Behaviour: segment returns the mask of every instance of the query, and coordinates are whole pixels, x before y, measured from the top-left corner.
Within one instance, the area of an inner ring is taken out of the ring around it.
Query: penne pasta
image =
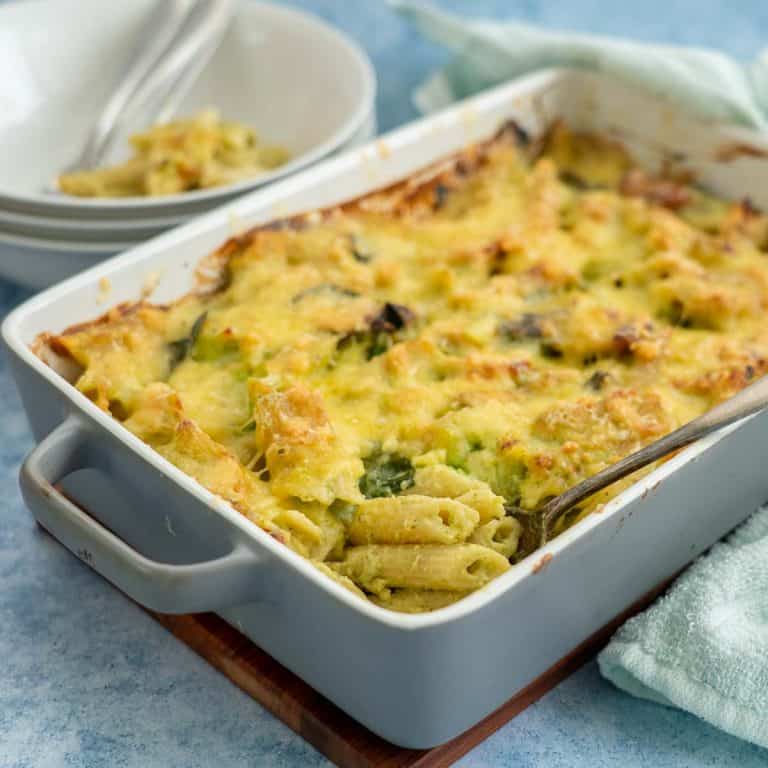
[[[352,580],[342,575],[332,568],[327,563],[316,560],[311,560],[312,565],[323,574],[329,577],[354,594],[365,599],[366,597],[362,590],[357,587]]]
[[[419,613],[437,610],[447,606],[466,596],[469,592],[463,593],[443,590],[395,589],[390,594],[382,596],[372,596],[371,600],[382,607],[392,610],[405,613]]]
[[[257,448],[265,460],[273,491],[282,496],[292,496],[304,501],[316,501],[328,505],[338,498],[357,500],[360,496],[356,481],[363,469],[359,458],[348,455],[330,423],[320,394],[304,386],[296,385],[281,391],[254,378],[248,382],[249,395],[253,403],[254,435]]]
[[[456,500],[476,510],[478,513],[480,523],[487,523],[488,521],[500,518],[505,515],[504,498],[494,493],[488,486],[472,489],[455,498]]]
[[[433,465],[417,470],[414,477],[414,485],[405,493],[455,499],[477,511],[479,515],[479,523],[485,523],[492,519],[503,517],[505,513],[504,499],[493,492],[487,483],[445,465]]]
[[[469,475],[444,464],[436,464],[417,469],[414,476],[414,483],[409,492],[428,496],[455,498],[471,490],[486,487],[485,483]]]
[[[472,532],[480,519],[477,511],[457,501],[449,499],[415,495],[380,498],[366,500],[358,505],[357,511],[348,529],[348,536],[351,544],[449,544],[463,542]]]
[[[345,560],[332,566],[340,573],[346,576],[367,591],[381,595],[393,588],[427,589],[461,592],[477,589],[511,568],[508,560],[493,550],[474,544],[424,546],[414,545],[371,545],[348,548]]]
[[[314,504],[304,504],[298,503],[297,507],[313,524],[317,526],[321,533],[320,539],[312,549],[311,557],[317,560],[336,559],[342,556],[346,536],[344,525],[336,516],[322,506]]]
[[[300,512],[294,509],[283,509],[278,511],[273,520],[281,529],[289,534],[294,549],[307,558],[323,542],[323,532],[321,528]]]
[[[515,518],[507,516],[500,519],[490,521],[478,527],[470,537],[469,541],[492,549],[507,558],[512,557],[517,550],[519,541],[522,531],[522,526]]]

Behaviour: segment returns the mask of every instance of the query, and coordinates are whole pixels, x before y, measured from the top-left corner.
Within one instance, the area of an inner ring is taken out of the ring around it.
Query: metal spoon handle
[[[541,545],[546,543],[554,523],[568,510],[595,493],[655,461],[721,428],[767,407],[768,403],[768,375],[747,387],[739,393],[714,407],[701,416],[654,442],[642,448],[572,487],[546,504],[541,510]]]
[[[148,26],[151,31],[146,44],[137,57],[104,108],[95,124],[77,161],[73,164],[74,168],[92,168],[99,164],[105,150],[111,142],[119,118],[130,102],[152,74],[160,58],[178,34],[190,10],[191,5],[189,0],[161,0],[153,10]]]
[[[151,110],[153,114],[151,122],[166,122],[172,117],[176,109],[219,46],[230,24],[235,4],[232,0],[197,0],[180,34],[180,40],[159,63],[152,76],[142,88],[141,99],[137,99],[138,107],[144,111]],[[129,110],[125,115],[130,119],[135,117]]]

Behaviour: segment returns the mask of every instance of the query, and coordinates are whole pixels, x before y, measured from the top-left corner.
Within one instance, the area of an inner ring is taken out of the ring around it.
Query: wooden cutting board
[[[528,686],[472,728],[447,743],[428,750],[417,750],[398,747],[377,736],[351,718],[256,646],[251,640],[212,613],[181,615],[161,614],[145,609],[147,613],[185,644],[257,701],[340,768],[441,768],[451,765],[580,667],[598,651],[621,624],[646,607],[668,587],[679,573],[660,584],[590,637]]]
[[[415,750],[398,747],[380,738],[352,719],[257,647],[254,643],[214,614],[174,615],[150,613],[156,620],[338,766],[342,768],[433,768],[449,766],[589,660],[621,623],[648,605],[672,582],[670,578],[596,633],[531,684],[474,727],[447,743],[429,750]]]

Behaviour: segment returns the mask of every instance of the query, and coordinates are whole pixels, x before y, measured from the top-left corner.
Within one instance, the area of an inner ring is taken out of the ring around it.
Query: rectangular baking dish
[[[39,521],[88,564],[141,604],[165,612],[215,611],[288,668],[379,736],[404,747],[428,748],[457,736],[532,682],[603,625],[702,552],[768,498],[768,481],[763,458],[768,450],[768,414],[749,418],[690,447],[494,582],[463,601],[428,615],[399,615],[364,602],[329,579],[163,459],[89,401],[29,350],[37,334],[91,319],[116,302],[135,300],[151,287],[153,301],[169,301],[193,288],[196,263],[236,232],[271,219],[352,198],[400,178],[491,133],[509,116],[535,134],[558,116],[576,127],[617,135],[649,166],[672,160],[690,166],[703,184],[730,198],[748,194],[755,204],[768,207],[768,142],[745,130],[708,125],[679,113],[671,103],[599,75],[554,69],[507,84],[245,197],[35,296],[7,317],[2,329],[14,377],[38,445],[22,467],[21,484],[25,500]]]

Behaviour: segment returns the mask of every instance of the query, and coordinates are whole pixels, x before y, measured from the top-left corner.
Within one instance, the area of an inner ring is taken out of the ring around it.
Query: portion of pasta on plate
[[[240,123],[222,120],[216,110],[206,110],[195,117],[153,126],[144,132],[132,136],[130,140],[134,154],[125,162],[107,167],[62,174],[57,181],[63,193],[75,196],[90,197],[161,196],[230,184],[262,174],[287,162],[291,156],[283,147],[261,144],[252,129]]]
[[[220,284],[162,307],[142,302],[118,307],[96,322],[44,337],[45,347],[75,364],[77,388],[166,458],[277,539],[358,594],[393,610],[417,612],[446,606],[505,572],[535,548],[531,522],[540,503],[708,409],[767,370],[768,220],[747,202],[720,202],[679,178],[659,178],[638,169],[619,144],[557,125],[535,142],[511,122],[492,139],[399,184],[340,207],[261,228],[227,242],[211,259],[221,277]],[[629,480],[612,487],[560,521],[562,531],[625,487]]]

